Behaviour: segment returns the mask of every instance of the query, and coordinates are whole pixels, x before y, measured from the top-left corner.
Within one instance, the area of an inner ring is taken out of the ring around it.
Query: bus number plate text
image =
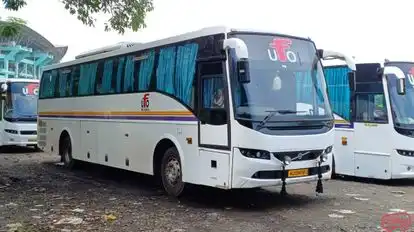
[[[288,177],[295,177],[308,176],[308,169],[296,169],[294,170],[289,170],[288,173]]]

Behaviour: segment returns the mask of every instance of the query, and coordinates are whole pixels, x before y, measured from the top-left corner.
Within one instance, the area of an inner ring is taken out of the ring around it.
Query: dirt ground
[[[342,231],[381,231],[380,224],[381,216],[386,213],[404,210],[411,214],[414,209],[414,181],[400,181],[395,183],[342,179],[324,182],[325,193],[319,196],[315,194],[315,183],[292,185],[287,187],[289,195],[285,198],[279,195],[280,188],[269,189],[251,192],[228,192],[206,188],[196,187],[185,197],[179,200],[169,198],[153,183],[152,178],[122,171],[90,165],[82,165],[74,171],[65,170],[58,162],[58,157],[43,153],[37,153],[27,149],[3,149],[0,154],[0,231],[17,231],[21,232],[48,231],[81,231],[148,231],[173,232],[192,231],[196,232],[211,231],[217,232],[234,231],[250,232],[255,231],[292,231],[303,232],[314,231],[323,232]]]

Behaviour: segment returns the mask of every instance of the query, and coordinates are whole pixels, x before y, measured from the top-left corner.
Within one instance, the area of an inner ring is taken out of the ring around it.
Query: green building
[[[4,38],[0,37],[0,79],[5,78],[17,78],[40,79],[41,70],[43,66],[60,62],[66,53],[68,48],[67,46],[56,46],[54,45],[40,34],[26,26],[23,26],[18,36],[10,38]]]

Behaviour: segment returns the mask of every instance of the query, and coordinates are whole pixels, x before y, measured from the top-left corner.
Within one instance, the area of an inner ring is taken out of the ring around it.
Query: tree
[[[132,29],[132,31],[137,31],[142,28],[146,28],[145,17],[147,13],[153,10],[153,5],[152,0],[60,0],[64,5],[65,9],[67,9],[71,15],[77,15],[77,19],[87,26],[95,26],[96,19],[95,14],[102,13],[109,14],[110,18],[104,23],[105,31],[114,30],[123,35],[126,29]],[[17,11],[27,5],[26,0],[2,0],[6,10]],[[41,4],[42,0],[38,0],[39,4]]]
[[[13,17],[9,17],[6,21],[2,21],[1,17],[0,20],[0,37],[4,37],[11,38],[18,36],[22,27],[22,26],[26,24],[26,21],[22,20],[23,19]]]

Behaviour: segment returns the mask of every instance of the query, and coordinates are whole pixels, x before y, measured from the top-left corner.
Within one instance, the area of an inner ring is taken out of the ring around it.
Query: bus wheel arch
[[[61,158],[61,160],[66,168],[73,168],[75,162],[72,156],[72,142],[71,137],[68,131],[67,130],[63,130],[59,138],[59,154]]]
[[[153,171],[154,175],[157,179],[158,183],[163,187],[167,194],[176,197],[182,195],[185,185],[183,181],[183,164],[182,153],[180,147],[169,138],[164,138],[158,142],[156,146],[154,151],[153,164]],[[174,185],[170,184],[172,179],[174,179]]]

